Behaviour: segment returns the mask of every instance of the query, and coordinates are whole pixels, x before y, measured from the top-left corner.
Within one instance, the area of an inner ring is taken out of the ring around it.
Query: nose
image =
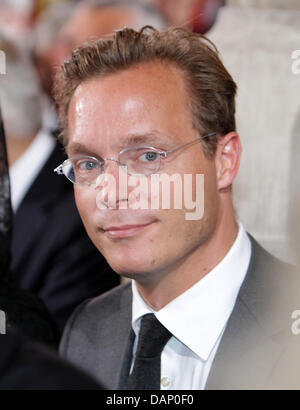
[[[118,160],[111,158],[107,158],[103,167],[103,172],[97,177],[95,189],[96,187],[99,191],[97,195],[97,205],[105,208],[116,209],[122,208],[126,204],[128,199],[127,186],[127,173],[123,166],[121,166]]]

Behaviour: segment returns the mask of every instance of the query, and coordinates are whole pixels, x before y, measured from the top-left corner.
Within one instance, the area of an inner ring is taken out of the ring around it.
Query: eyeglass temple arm
[[[164,151],[160,153],[163,154],[164,157],[168,157],[166,156],[170,153],[172,153],[178,150],[194,143],[198,140],[200,140],[213,136],[217,134],[218,133],[214,132],[203,136],[201,136],[192,141],[189,142],[185,144],[174,148],[174,149],[168,151]]]

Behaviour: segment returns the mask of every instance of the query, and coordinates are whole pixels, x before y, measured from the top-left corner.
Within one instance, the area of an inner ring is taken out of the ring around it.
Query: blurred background
[[[233,187],[234,203],[238,219],[242,221],[245,227],[267,250],[286,261],[300,263],[300,227],[299,218],[300,184],[300,144],[299,140],[300,118],[300,76],[292,71],[292,53],[300,47],[300,0],[63,0],[0,0],[0,48],[6,55],[6,74],[0,74],[0,98],[7,138],[8,155],[11,177],[13,211],[15,215],[12,265],[22,287],[38,293],[55,317],[61,329],[72,309],[82,300],[117,284],[117,278],[110,282],[107,278],[103,288],[91,278],[91,288],[79,295],[77,289],[82,287],[87,274],[84,270],[61,284],[62,271],[71,272],[78,263],[74,258],[71,267],[66,264],[78,251],[78,231],[67,236],[65,245],[58,244],[65,254],[53,259],[57,250],[53,247],[48,256],[59,268],[50,266],[45,259],[38,269],[33,255],[34,241],[24,254],[23,242],[35,234],[35,241],[40,242],[42,225],[35,227],[34,232],[24,225],[26,199],[31,189],[40,179],[55,149],[55,135],[58,129],[56,114],[52,98],[53,76],[63,61],[69,58],[73,50],[88,39],[95,37],[109,36],[116,30],[125,27],[139,28],[148,24],[160,29],[170,26],[182,26],[207,36],[214,41],[226,66],[238,85],[237,110],[237,125],[243,147],[243,154],[239,175]],[[48,206],[51,226],[59,231],[62,222],[55,218],[54,203]],[[33,260],[27,272],[36,272],[35,281],[24,273],[24,261]],[[35,207],[39,205],[45,192],[29,197]],[[74,205],[69,196],[63,206],[66,216]],[[24,169],[29,169],[30,178],[24,179]],[[91,273],[98,265],[85,267]],[[60,307],[56,298],[63,295]],[[71,188],[59,187],[66,192]],[[57,239],[53,233],[53,243]],[[34,159],[35,167],[30,166]]]

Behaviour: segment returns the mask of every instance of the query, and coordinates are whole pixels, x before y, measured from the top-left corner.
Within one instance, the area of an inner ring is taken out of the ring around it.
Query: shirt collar
[[[140,325],[140,320],[142,316],[148,313],[154,313],[157,318],[172,334],[189,348],[203,360],[206,361],[215,345],[225,326],[233,309],[239,290],[246,275],[250,260],[251,254],[251,242],[243,226],[239,223],[239,229],[237,237],[233,245],[220,263],[198,282],[185,292],[165,306],[160,310],[155,312],[141,297],[133,280],[132,283],[133,298],[132,321],[132,326],[135,333],[138,334]]]

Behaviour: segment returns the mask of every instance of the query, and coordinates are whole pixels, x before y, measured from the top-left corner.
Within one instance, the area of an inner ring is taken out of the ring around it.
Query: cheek
[[[78,186],[74,186],[74,193],[76,205],[83,222],[87,229],[89,223],[89,219],[90,219],[96,206],[96,202],[95,195],[92,190],[86,189],[88,188],[83,188]]]

